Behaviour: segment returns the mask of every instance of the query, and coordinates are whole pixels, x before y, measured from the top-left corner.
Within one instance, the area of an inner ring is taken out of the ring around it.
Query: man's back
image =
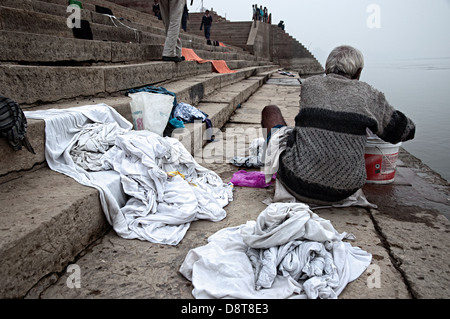
[[[300,197],[304,197],[321,202],[334,202],[342,200],[351,195],[364,185],[366,178],[364,155],[367,128],[393,142],[401,136],[400,140],[407,138],[414,125],[405,116],[405,123],[393,123],[392,119],[397,117],[398,112],[393,109],[386,100],[383,94],[366,83],[335,74],[330,74],[326,76],[317,76],[309,78],[302,84],[300,99],[300,110],[295,120],[295,127],[289,138],[286,151],[281,157],[279,174],[282,182],[289,190]],[[398,129],[403,130],[400,134],[392,132],[392,123]]]

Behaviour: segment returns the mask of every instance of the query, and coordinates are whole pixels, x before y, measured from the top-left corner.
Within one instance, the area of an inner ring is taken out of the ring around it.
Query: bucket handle
[[[375,147],[379,150],[383,157],[384,158],[388,161],[392,168],[395,168],[396,167],[394,162],[394,165],[390,160],[383,152],[379,147],[375,145]]]

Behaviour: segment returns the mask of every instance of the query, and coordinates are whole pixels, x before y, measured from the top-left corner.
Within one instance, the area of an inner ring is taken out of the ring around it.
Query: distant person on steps
[[[159,0],[160,6],[161,17],[166,29],[166,38],[164,46],[162,60],[165,61],[169,61],[180,62],[186,60],[182,55],[182,45],[181,40],[179,37],[181,22],[186,0]],[[191,7],[193,3],[193,0],[191,0]]]
[[[368,129],[385,141],[393,144],[413,139],[415,134],[415,124],[401,112],[394,109],[386,100],[385,95],[368,84],[359,80],[364,64],[363,54],[352,46],[338,46],[329,54],[325,67],[325,75],[309,77],[300,86],[300,108],[293,127],[288,127],[279,108],[274,105],[266,106],[262,112],[262,124],[263,132],[267,133],[268,150],[278,149],[278,157],[276,152],[266,153],[272,164],[267,166],[272,168],[271,174],[277,172],[277,178],[286,191],[302,202],[310,204],[326,205],[342,201],[357,192],[366,182],[366,175],[364,155]]]
[[[210,14],[209,10],[207,10],[206,9],[205,14],[202,18],[201,27],[200,25],[200,29],[201,31],[203,26],[204,28],[204,32],[206,40],[210,41],[210,30],[212,25],[212,21],[213,21],[212,17]]]
[[[160,7],[159,2],[158,0],[154,0],[153,9],[152,9],[154,13],[154,15],[159,19],[157,20],[161,20]]]

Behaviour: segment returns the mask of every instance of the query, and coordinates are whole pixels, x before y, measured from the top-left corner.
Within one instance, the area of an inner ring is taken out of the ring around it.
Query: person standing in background
[[[184,7],[186,3],[186,0],[160,0],[160,10],[162,19],[165,26],[166,34],[166,38],[164,46],[162,60],[167,61],[180,62],[186,60],[182,55],[182,45],[181,40],[179,37],[181,23]],[[191,5],[192,7],[193,0],[191,0]]]
[[[212,25],[212,21],[213,21],[212,17],[210,14],[209,10],[206,10],[201,23],[200,29],[201,31],[204,25],[204,31],[205,37],[209,42],[210,40],[210,30]]]
[[[259,21],[260,13],[257,3],[256,5],[255,3],[254,7],[255,21]]]
[[[187,5],[188,4],[185,4],[182,17],[182,28],[186,33],[187,29],[187,20],[189,20],[189,11]]]
[[[255,5],[252,5],[253,14],[252,19],[254,23],[255,28],[256,27],[257,15],[257,4],[253,4]]]
[[[159,20],[163,19],[161,17],[159,1],[158,0],[154,0],[153,8],[152,9],[154,13],[154,14]]]

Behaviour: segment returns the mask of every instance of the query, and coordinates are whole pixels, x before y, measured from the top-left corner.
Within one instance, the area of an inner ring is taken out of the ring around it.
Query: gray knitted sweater
[[[415,124],[402,113],[394,109],[387,101],[384,94],[362,81],[351,80],[339,75],[331,74],[326,76],[316,76],[306,79],[301,87],[300,102],[300,111],[295,119],[295,127],[288,139],[286,151],[280,156],[280,164],[278,175],[284,185],[300,199],[310,199],[312,203],[336,202],[346,198],[354,193],[365,184],[366,176],[364,155],[366,140],[366,127],[386,142],[395,143],[412,139],[415,133]]]

